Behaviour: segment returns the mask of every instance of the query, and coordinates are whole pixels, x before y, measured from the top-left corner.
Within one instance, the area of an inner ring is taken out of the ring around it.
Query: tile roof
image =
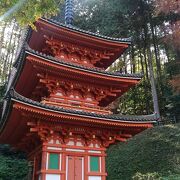
[[[74,31],[82,33],[87,35],[94,36],[94,37],[110,41],[115,42],[130,44],[131,44],[131,38],[116,38],[110,37],[96,33],[94,33],[89,31],[83,30],[79,28],[74,26],[61,23],[53,19],[41,18],[39,19],[41,20],[54,25],[60,27],[61,27]]]
[[[93,67],[89,67],[85,66],[72,63],[61,60],[53,57],[54,56],[47,55],[45,54],[34,50],[29,47],[26,47],[25,50],[26,53],[30,53],[39,57],[40,58],[49,59],[47,60],[53,61],[61,65],[66,65],[71,67],[76,68],[83,70],[86,70],[91,72],[98,73],[106,75],[111,75],[113,76],[125,78],[125,77],[130,78],[140,79],[144,76],[143,75],[142,73],[134,74],[129,74],[121,73],[117,71],[118,72],[111,72],[103,70],[99,68]]]
[[[18,50],[17,51],[16,59],[13,65],[15,67],[17,67],[19,63],[20,59],[21,60],[23,59],[21,58],[23,49],[25,49],[25,47],[29,41],[33,30],[32,29],[31,27],[27,27],[23,36],[22,41],[21,39],[22,43]]]
[[[38,102],[25,97],[19,94],[13,90],[12,89],[9,93],[9,97],[7,98],[23,102],[24,103],[28,103],[26,104],[37,106],[35,107],[43,108],[47,110],[52,110],[56,112],[68,114],[74,115],[85,116],[87,117],[100,119],[104,120],[108,120],[132,123],[156,123],[157,119],[158,119],[156,115],[157,114],[145,115],[141,115],[137,116],[129,115],[111,114],[107,115],[94,113],[90,112],[81,111],[77,110],[68,109],[60,107],[49,105]]]

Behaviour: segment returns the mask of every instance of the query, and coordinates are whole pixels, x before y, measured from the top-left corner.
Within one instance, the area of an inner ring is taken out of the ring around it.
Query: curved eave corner
[[[4,99],[3,106],[3,108],[0,121],[0,136],[4,128],[9,116],[12,109],[12,102],[11,97],[6,97],[6,99]]]
[[[28,27],[25,32],[23,37],[21,41],[22,41],[22,43],[18,50],[16,51],[18,51],[16,56],[15,61],[13,64],[13,68],[12,69],[9,76],[9,80],[7,86],[5,94],[5,98],[6,97],[9,90],[13,87],[15,80],[15,78],[16,80],[19,73],[18,70],[19,70],[21,65],[22,65],[22,61],[24,58],[25,53],[25,49],[27,44],[30,39],[32,32],[32,28],[30,27]]]

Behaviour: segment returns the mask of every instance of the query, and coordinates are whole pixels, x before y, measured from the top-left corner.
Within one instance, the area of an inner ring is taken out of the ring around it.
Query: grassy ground
[[[121,143],[111,146],[107,151],[107,158],[106,162],[108,174],[108,180],[131,180],[134,175],[134,179],[138,179],[138,177],[143,179],[148,179],[146,176],[155,177],[151,179],[158,179],[160,175],[161,179],[176,180],[174,179],[180,180],[180,123],[175,125],[159,126],[145,131],[137,135],[130,140],[126,143]],[[143,176],[144,173],[144,178],[142,178]]]

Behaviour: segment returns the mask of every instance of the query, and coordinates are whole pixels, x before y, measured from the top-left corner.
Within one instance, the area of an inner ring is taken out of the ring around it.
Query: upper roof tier
[[[65,61],[69,61],[74,63],[92,67],[105,68],[109,67],[129,46],[131,43],[129,39],[113,38],[94,33],[88,32],[90,31],[85,31],[70,25],[65,25],[53,20],[49,19],[40,18],[35,24],[36,26],[36,30],[33,30],[30,38],[28,43],[31,48],[40,52],[44,52],[57,58],[64,58]]]

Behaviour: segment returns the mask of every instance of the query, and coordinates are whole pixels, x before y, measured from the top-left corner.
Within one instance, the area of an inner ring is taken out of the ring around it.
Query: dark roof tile
[[[40,19],[49,23],[60,27],[67,28],[67,29],[83,33],[87,35],[95,36],[95,37],[109,40],[117,42],[121,42],[129,44],[131,44],[131,38],[116,38],[110,37],[96,33],[91,32],[89,31],[83,30],[74,26],[61,23],[55,20],[51,19],[42,18]]]
[[[28,54],[28,52],[40,57],[43,58],[53,61],[60,64],[66,65],[77,68],[87,70],[92,72],[96,72],[109,75],[120,77],[129,77],[141,79],[143,76],[143,74],[142,73],[134,74],[126,74],[118,72],[113,72],[105,71],[99,68],[94,68],[88,67],[81,65],[71,63],[67,62],[64,61],[56,58],[49,55],[44,54],[34,50],[29,47],[26,47],[26,51]]]
[[[102,119],[116,120],[130,122],[148,122],[155,123],[157,120],[157,116],[154,114],[148,115],[134,116],[130,115],[126,115],[112,114],[106,115],[94,113],[82,111],[76,110],[66,109],[62,107],[60,107],[49,105],[43,104],[39,102],[35,101],[34,101],[19,94],[13,90],[13,93],[11,93],[11,98],[14,98],[15,100],[19,100],[25,103],[32,104],[30,105],[35,105],[39,107],[51,110],[53,110],[61,112],[80,115],[85,116],[94,117]]]

